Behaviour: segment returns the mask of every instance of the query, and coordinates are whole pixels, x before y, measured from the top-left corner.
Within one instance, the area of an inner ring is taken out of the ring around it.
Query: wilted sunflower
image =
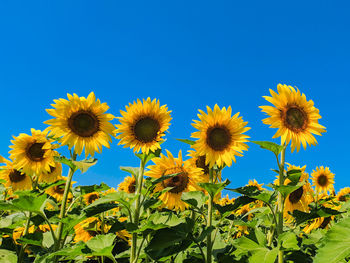
[[[231,167],[232,161],[236,161],[235,156],[242,156],[243,149],[247,151],[248,147],[245,143],[249,137],[243,133],[249,130],[251,128],[245,127],[247,123],[243,121],[242,117],[238,117],[239,113],[238,113],[231,117],[232,110],[231,107],[220,109],[218,105],[215,105],[213,111],[207,105],[207,114],[201,110],[198,111],[202,114],[198,114],[199,121],[194,119],[193,127],[200,130],[191,134],[192,138],[199,138],[193,146],[199,156],[205,156],[205,164],[211,167],[216,163],[220,167],[226,165]]]
[[[141,151],[146,154],[150,151],[154,151],[161,148],[159,143],[163,141],[163,137],[169,127],[171,118],[170,113],[166,105],[160,106],[159,101],[155,99],[152,102],[150,98],[147,98],[147,100],[143,100],[143,104],[138,98],[133,104],[129,103],[129,106],[126,106],[126,111],[120,111],[122,117],[119,117],[120,124],[116,125],[117,129],[117,134],[119,134],[116,138],[120,139],[118,145],[122,144],[126,147],[134,148],[134,152]]]
[[[1,167],[0,172],[0,179],[6,180],[5,181],[4,186],[7,188],[12,188],[12,191],[23,190],[28,190],[32,188],[32,181],[29,175],[26,174],[18,170],[13,167],[13,163],[10,161],[1,156],[0,157],[0,163],[4,163],[6,165]]]
[[[57,202],[61,202],[62,201],[65,187],[65,182],[62,183],[57,185],[56,185],[46,189],[45,192],[49,195],[56,199]],[[71,192],[69,192],[68,195],[68,200],[71,200],[73,196]],[[58,180],[67,180],[67,178],[65,177],[59,177]],[[73,181],[72,184],[74,183]]]
[[[88,205],[92,204],[95,200],[99,199],[99,193],[97,192],[90,192],[92,193],[85,194],[83,197],[86,204]]]
[[[158,157],[151,160],[156,164],[148,167],[150,170],[145,173],[145,175],[155,178],[160,178],[167,175],[178,174],[168,179],[167,179],[156,185],[155,192],[159,192],[168,187],[173,187],[169,191],[160,195],[159,199],[163,201],[164,205],[169,209],[184,210],[188,205],[180,199],[183,192],[193,191],[197,191],[201,190],[197,183],[202,182],[203,178],[201,177],[202,173],[201,169],[191,165],[190,161],[183,161],[181,150],[179,153],[178,158],[174,158],[172,154],[168,150],[167,153],[168,157],[162,154]]]
[[[57,162],[55,162],[55,166],[50,166],[50,171],[45,173],[40,174],[39,177],[39,182],[52,183],[58,180],[62,175],[62,164]]]
[[[120,191],[126,192],[129,193],[135,193],[136,189],[136,180],[134,176],[132,175],[133,176],[128,176],[124,178],[124,181],[119,184],[118,189]]]
[[[350,187],[346,187],[342,189],[338,192],[338,193],[336,197],[337,201],[344,202],[345,202],[350,199]]]
[[[333,192],[334,190],[334,186],[333,188],[334,182],[334,174],[330,171],[328,167],[319,166],[321,167],[316,167],[316,170],[313,170],[312,175],[311,173],[312,180],[317,192]]]
[[[265,99],[275,106],[259,106],[269,117],[263,120],[263,123],[268,125],[272,128],[279,128],[273,137],[274,138],[281,137],[281,144],[287,144],[292,141],[291,145],[292,153],[296,147],[298,152],[302,143],[305,150],[307,145],[316,145],[317,142],[313,134],[320,135],[321,137],[321,133],[326,131],[324,126],[320,125],[318,121],[321,117],[318,109],[314,107],[314,102],[311,100],[307,101],[305,95],[300,93],[298,89],[296,90],[290,86],[279,84],[277,87],[278,93],[270,90],[272,97],[264,96]]]
[[[115,118],[112,114],[105,113],[110,107],[105,103],[101,103],[99,99],[96,100],[95,94],[92,91],[87,98],[79,96],[75,94],[71,95],[67,93],[68,100],[64,99],[54,100],[56,104],[51,105],[56,109],[47,109],[47,112],[55,118],[44,122],[50,126],[46,129],[50,131],[51,136],[58,138],[62,137],[60,143],[63,145],[68,145],[70,150],[74,145],[74,150],[76,154],[80,155],[85,147],[85,156],[89,155],[93,156],[96,152],[100,153],[102,150],[102,146],[109,148],[110,143],[112,140],[111,136],[114,136],[115,127],[109,122]]]
[[[57,148],[46,137],[48,132],[32,129],[31,130],[32,135],[25,134],[23,133],[16,137],[11,142],[14,144],[9,147],[13,149],[8,153],[10,153],[10,157],[13,161],[14,168],[22,171],[27,174],[39,176],[41,173],[50,172],[51,168],[49,167],[55,167],[54,157],[58,153],[53,149]]]

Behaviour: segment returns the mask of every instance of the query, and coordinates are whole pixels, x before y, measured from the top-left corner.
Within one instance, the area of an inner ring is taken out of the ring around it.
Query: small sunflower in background
[[[342,189],[341,189],[336,196],[337,201],[340,202],[345,202],[349,200],[350,200],[350,187],[346,187]]]
[[[159,192],[166,188],[171,187],[172,189],[165,193],[161,194],[159,198],[168,209],[184,210],[188,205],[180,199],[183,192],[194,191],[198,191],[202,189],[196,184],[199,182],[203,182],[202,173],[201,169],[191,165],[190,161],[183,161],[181,150],[179,153],[178,158],[174,158],[172,154],[168,151],[166,151],[168,156],[162,154],[158,157],[151,160],[156,164],[148,167],[150,169],[144,175],[155,178],[160,178],[163,176],[169,175],[176,174],[176,175],[157,184],[154,191]]]
[[[14,168],[13,164],[14,163],[9,160],[5,159],[4,157],[0,156],[0,163],[6,164],[4,165],[6,166],[1,166],[0,173],[0,179],[6,180],[5,181],[4,185],[7,189],[11,187],[12,191],[23,190],[28,190],[32,189],[32,181],[30,176]]]
[[[330,193],[334,192],[334,174],[330,172],[332,171],[327,167],[319,166],[321,167],[316,167],[316,171],[314,169],[311,175],[313,183],[313,187],[314,185],[316,189],[316,192],[323,192],[325,193],[330,192]]]
[[[222,206],[223,206],[234,203],[235,199],[236,198],[232,198],[230,199],[228,195],[228,193],[226,196],[219,199],[217,203]]]
[[[47,188],[45,191],[47,194],[54,198],[57,202],[61,202],[62,201],[66,182],[63,182],[63,183]],[[68,200],[71,200],[73,197],[72,193],[70,191],[68,194]],[[60,180],[66,181],[68,179],[65,177],[61,177],[57,179]],[[72,184],[74,183],[73,181]]]
[[[32,129],[31,130],[32,135],[25,134],[23,133],[11,140],[12,144],[9,148],[13,149],[9,151],[10,157],[13,161],[14,169],[20,170],[27,174],[39,176],[41,173],[45,173],[50,172],[51,168],[49,167],[55,167],[54,156],[58,154],[54,149],[58,146],[52,144],[47,137],[48,132]]]
[[[199,109],[200,114],[198,116],[199,120],[194,120],[192,126],[199,131],[192,133],[191,137],[199,139],[192,146],[196,151],[199,156],[205,156],[205,164],[213,167],[216,163],[219,167],[223,167],[224,165],[231,166],[232,160],[236,161],[235,156],[242,156],[243,150],[247,150],[248,147],[245,143],[249,137],[243,133],[249,130],[249,127],[245,127],[247,123],[243,121],[242,117],[238,117],[239,113],[237,113],[231,117],[232,111],[231,107],[220,109],[218,105],[214,105],[214,110],[207,106],[207,113]]]
[[[248,184],[245,186],[253,186],[258,187],[256,188],[260,191],[264,190],[264,188],[262,186],[265,184],[258,184],[258,183],[254,178],[253,180],[249,180]]]
[[[62,164],[58,162],[55,162],[55,166],[50,166],[50,171],[45,173],[41,173],[39,176],[39,182],[52,183],[56,181],[61,177],[62,177]]]
[[[287,85],[278,84],[277,88],[278,93],[270,90],[272,97],[267,96],[263,96],[266,100],[275,106],[260,106],[263,112],[270,116],[262,121],[265,124],[270,125],[270,128],[279,128],[273,137],[274,138],[281,137],[281,144],[288,144],[291,140],[291,145],[292,153],[296,148],[298,152],[302,143],[305,150],[307,145],[316,145],[317,142],[313,134],[320,135],[326,131],[324,126],[320,125],[318,121],[321,117],[318,109],[314,107],[314,102],[311,100],[307,101],[306,96],[301,94],[299,90]]]
[[[90,192],[92,193],[85,194],[83,197],[84,200],[87,205],[90,205],[91,204],[98,199],[99,199],[100,196],[98,192]]]
[[[47,112],[55,118],[48,120],[43,123],[50,125],[47,129],[52,137],[61,138],[60,143],[63,145],[68,145],[70,150],[73,146],[76,154],[80,155],[85,147],[85,156],[89,155],[94,156],[95,152],[101,153],[102,149],[102,146],[109,148],[110,144],[115,133],[115,127],[109,122],[115,118],[112,114],[105,113],[110,107],[105,103],[101,103],[99,99],[96,99],[95,95],[92,91],[87,98],[83,97],[80,97],[76,94],[71,95],[67,93],[68,100],[62,99],[54,100],[56,104],[51,104],[55,109],[47,109]]]
[[[141,149],[142,153],[148,154],[151,151],[155,151],[161,148],[160,143],[164,141],[163,137],[170,126],[171,116],[166,105],[160,106],[159,100],[154,99],[152,102],[150,98],[147,98],[147,100],[143,100],[143,104],[139,99],[135,102],[133,104],[129,103],[129,106],[126,106],[126,111],[120,111],[122,117],[119,117],[120,124],[116,125],[117,129],[116,133],[119,134],[116,138],[121,140],[118,145],[122,144],[125,147],[133,148],[134,152],[139,152]]]
[[[128,193],[135,193],[136,189],[136,180],[134,176],[132,175],[133,176],[128,176],[124,178],[124,181],[120,183],[118,187],[118,191],[122,191]]]

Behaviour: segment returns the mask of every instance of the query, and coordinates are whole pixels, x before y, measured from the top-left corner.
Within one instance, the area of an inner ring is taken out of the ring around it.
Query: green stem
[[[22,236],[26,236],[24,235],[28,234],[29,228],[29,226],[31,218],[32,213],[30,212],[29,212],[25,227],[24,231]],[[18,260],[19,263],[23,262],[24,252],[24,251],[26,247],[26,245],[22,245],[22,246],[19,253]]]
[[[212,243],[211,234],[210,232],[207,236],[207,257],[206,261],[207,263],[211,263],[212,261]],[[208,228],[212,226],[212,213],[213,201],[213,197],[210,195],[209,194],[208,207],[207,226]],[[213,169],[212,167],[209,171],[209,182],[212,183],[213,183]]]
[[[62,241],[63,225],[63,220],[66,215],[66,213],[65,215],[66,210],[68,195],[70,190],[72,178],[75,171],[71,168],[70,168],[68,173],[68,177],[66,182],[64,192],[59,216],[60,220],[57,230],[57,242],[55,246],[55,251],[58,251],[61,247],[63,245],[61,241]],[[74,152],[72,158],[75,162],[77,156]]]
[[[145,164],[143,160],[141,160],[140,164],[140,168],[138,177],[136,180],[136,189],[135,193],[136,197],[135,204],[135,209],[134,214],[133,221],[136,226],[138,226],[140,213],[140,203],[141,193],[143,181],[144,174]],[[133,233],[132,236],[131,251],[130,258],[130,262],[137,262],[138,255],[137,254],[137,233]]]
[[[280,191],[278,194],[278,217],[277,234],[278,236],[282,234],[283,232],[283,227],[284,223],[283,220],[284,200],[285,202],[284,197]],[[279,184],[280,186],[284,185],[284,179],[285,181],[284,175],[285,157],[285,153],[286,147],[287,146],[283,145],[284,147],[281,153],[281,160],[279,164]],[[278,263],[283,263],[283,252],[279,245],[278,259]]]

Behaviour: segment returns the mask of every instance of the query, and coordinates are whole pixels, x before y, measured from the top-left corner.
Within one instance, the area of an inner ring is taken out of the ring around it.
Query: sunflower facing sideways
[[[85,147],[85,156],[89,155],[93,156],[97,151],[99,154],[102,150],[102,146],[109,148],[110,143],[115,132],[114,126],[109,122],[115,118],[112,114],[105,113],[110,107],[105,103],[101,103],[99,99],[96,99],[95,95],[92,91],[87,98],[79,96],[75,94],[71,95],[67,93],[68,100],[62,99],[54,100],[56,104],[51,105],[56,109],[47,109],[47,112],[55,118],[43,122],[51,126],[46,129],[50,131],[50,135],[56,138],[63,138],[59,141],[63,145],[68,145],[70,150],[73,146],[76,154],[80,155]]]
[[[243,133],[249,130],[249,127],[245,127],[247,123],[243,121],[242,117],[238,117],[239,113],[237,113],[231,117],[232,111],[231,107],[220,109],[218,105],[214,105],[214,110],[207,106],[207,113],[200,110],[198,116],[199,120],[194,120],[193,127],[197,129],[197,132],[192,133],[191,137],[199,139],[191,146],[195,149],[199,156],[205,156],[205,163],[211,167],[216,163],[219,167],[223,167],[224,165],[231,166],[232,160],[235,161],[235,156],[242,156],[243,149],[247,151],[248,147],[245,143],[249,137]]]
[[[316,171],[315,169],[311,175],[313,177],[311,178],[316,189],[316,192],[323,192],[325,193],[334,191],[334,186],[333,188],[334,182],[334,174],[330,172],[332,171],[327,167],[319,166],[321,167],[316,167]]]
[[[83,197],[84,200],[87,205],[90,205],[91,204],[98,199],[99,199],[100,196],[98,192],[90,192],[92,193],[85,194]]]
[[[128,193],[135,193],[136,189],[136,180],[134,176],[132,175],[133,176],[128,176],[124,178],[124,181],[119,184],[118,189],[120,191],[122,191]]]
[[[350,200],[350,187],[346,187],[342,189],[338,192],[338,193],[336,197],[337,201],[342,202],[347,202],[345,201]]]
[[[39,175],[39,182],[52,183],[58,180],[62,175],[62,164],[57,162],[55,162],[55,166],[50,166],[50,171],[45,173],[43,173]]]
[[[45,191],[47,194],[56,199],[57,202],[61,202],[62,201],[65,187],[65,182],[61,182],[63,183],[47,188]],[[71,192],[69,192],[68,195],[68,200],[71,200],[73,196]],[[65,177],[60,177],[57,179],[66,181],[68,179]],[[73,181],[72,184],[74,183]]]
[[[32,182],[30,176],[18,170],[13,167],[13,163],[10,161],[1,156],[0,157],[0,163],[6,164],[4,165],[6,166],[1,166],[0,173],[0,179],[6,180],[5,181],[4,186],[7,188],[12,188],[12,191],[23,190],[28,190],[32,188]]]
[[[140,150],[148,155],[149,151],[154,151],[161,148],[160,144],[164,139],[162,138],[169,127],[171,118],[170,113],[166,105],[159,106],[159,100],[154,99],[152,102],[150,98],[147,98],[147,100],[143,100],[143,104],[139,99],[135,102],[133,104],[129,103],[129,106],[126,106],[126,111],[120,111],[122,117],[119,117],[120,124],[116,125],[117,129],[116,133],[119,134],[116,138],[121,140],[117,145],[123,144],[124,148],[129,147],[134,149],[134,152],[139,152]]]
[[[174,158],[172,154],[167,150],[167,157],[162,154],[158,157],[151,160],[156,164],[148,167],[150,170],[145,173],[145,175],[154,178],[160,178],[163,176],[169,175],[176,174],[176,175],[157,184],[154,191],[159,192],[166,188],[173,187],[170,190],[162,194],[161,194],[159,198],[168,209],[184,210],[188,205],[180,199],[183,192],[193,191],[197,191],[201,190],[197,183],[202,182],[203,178],[201,177],[202,173],[201,169],[194,166],[187,160],[183,162],[181,150],[179,153],[178,158]]]
[[[326,131],[324,126],[320,125],[318,121],[321,117],[318,109],[314,107],[314,102],[311,100],[307,101],[305,95],[300,93],[298,89],[297,90],[290,86],[279,84],[277,87],[278,93],[270,90],[272,97],[267,96],[263,96],[266,100],[275,106],[259,106],[269,117],[263,120],[263,123],[268,125],[272,128],[279,128],[273,137],[274,138],[281,137],[281,144],[288,144],[291,140],[291,145],[292,153],[296,148],[298,152],[302,143],[305,150],[307,145],[316,145],[317,142],[313,134],[320,135]]]
[[[15,169],[20,170],[27,174],[39,176],[40,174],[50,172],[51,168],[49,167],[55,167],[54,156],[58,154],[54,150],[57,146],[52,144],[46,137],[48,132],[32,129],[31,130],[32,135],[25,134],[23,133],[16,137],[11,142],[14,144],[9,147],[13,150],[9,150],[10,157],[13,161],[13,165]]]

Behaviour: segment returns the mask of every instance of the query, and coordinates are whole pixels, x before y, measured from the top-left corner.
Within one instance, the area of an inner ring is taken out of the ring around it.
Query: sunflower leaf
[[[239,193],[246,196],[253,198],[257,200],[260,200],[266,203],[269,203],[271,200],[273,196],[273,192],[272,191],[264,190],[259,190],[258,187],[252,185],[246,186],[233,189],[227,188],[224,189],[227,190]]]
[[[96,164],[98,160],[95,158],[88,158],[90,159],[86,159],[79,161],[73,161],[71,162],[75,165],[76,169],[78,169],[82,172],[80,173],[85,173],[88,169]]]
[[[295,183],[299,182],[302,172],[301,170],[297,169],[292,169],[294,170],[287,171],[287,178],[291,180],[291,181]]]
[[[291,182],[290,184],[286,185],[281,185],[269,184],[266,186],[268,186],[278,191],[285,197],[287,197],[289,194],[303,186],[305,183],[305,181],[296,183]]]
[[[4,249],[0,249],[0,261],[3,262],[12,263],[16,263],[17,261],[17,257],[15,252],[8,250]]]
[[[265,141],[250,141],[258,145],[262,148],[268,150],[272,152],[277,156],[280,154],[284,147],[273,142]]]
[[[151,151],[147,154],[145,153],[135,154],[144,164],[145,165],[151,160],[156,157],[159,157],[161,152],[161,149],[157,149],[156,151]]]
[[[189,191],[191,192],[186,192],[182,193],[181,200],[196,208],[198,208],[202,207],[205,203],[207,199],[207,198],[202,191]]]
[[[224,182],[220,183],[198,183],[199,186],[206,190],[211,197],[214,198],[214,196],[225,188],[230,182],[227,178]]]
[[[220,205],[214,203],[214,205],[219,212],[225,217],[230,214],[235,210],[241,206],[245,205],[252,202],[256,200],[247,196],[241,196],[237,198],[236,198],[233,204],[229,204],[224,206],[220,206]]]
[[[191,145],[194,145],[195,143],[195,141],[188,139],[178,139],[177,137],[176,141],[177,140],[184,143]]]
[[[132,167],[120,166],[120,170],[127,172],[131,174],[136,178],[137,178],[140,172],[140,168],[138,167]]]
[[[296,224],[299,225],[309,220],[321,217],[327,217],[341,214],[342,212],[321,206],[319,207],[312,208],[312,210],[308,213],[297,210],[294,210],[292,214],[296,221]]]
[[[68,159],[64,156],[54,156],[54,160],[57,162],[59,162],[68,166],[74,171],[76,171],[77,167],[76,166],[73,162],[72,160]]]

